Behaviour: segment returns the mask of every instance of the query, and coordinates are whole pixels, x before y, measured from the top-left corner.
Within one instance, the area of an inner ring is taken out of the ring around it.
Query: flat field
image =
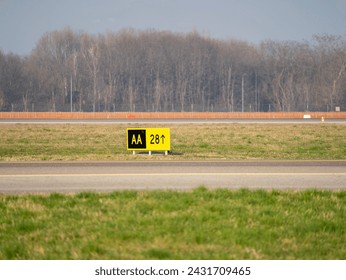
[[[314,124],[310,125],[248,124],[208,124],[202,125],[192,124],[190,125],[164,125],[171,128],[171,142],[172,154],[168,157],[152,157],[156,160],[162,158],[166,160],[203,159],[289,159],[293,160],[324,159],[346,159],[346,125]],[[150,158],[142,155],[134,156],[126,150],[126,128],[131,126],[121,125],[86,125],[70,124],[40,125],[24,124],[10,125],[2,124],[0,131],[0,161],[9,161],[64,160],[135,160],[142,159],[146,160]]]
[[[185,192],[169,191],[125,191],[106,194],[96,193],[81,193],[73,195],[52,194],[48,195],[0,196],[0,259],[342,259],[346,259],[346,245],[345,241],[346,227],[346,191],[323,191],[309,190],[305,191],[225,190],[208,190],[202,186],[194,190]]]
[[[34,195],[0,195],[0,259],[346,259],[346,191],[325,191],[309,190],[301,191],[245,190],[208,190],[202,186],[190,191],[122,191],[111,193],[93,193]],[[346,159],[346,126],[325,124],[303,125],[244,125],[240,124],[196,125],[164,125],[171,128],[171,138],[172,154],[166,157],[162,156],[133,155],[126,150],[126,125],[5,125],[0,126],[0,161],[94,160],[154,160],[253,159],[281,159],[302,160],[325,159]]]

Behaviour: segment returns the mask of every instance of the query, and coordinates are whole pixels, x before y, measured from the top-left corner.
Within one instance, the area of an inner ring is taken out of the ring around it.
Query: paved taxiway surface
[[[0,124],[105,124],[109,125],[122,124],[235,124],[239,123],[246,124],[318,124],[322,123],[320,119],[274,119],[260,119],[246,118],[242,119],[234,118],[225,118],[223,119],[0,119]],[[339,124],[346,125],[346,119],[325,119],[324,123],[329,124]]]
[[[96,162],[68,162],[0,163],[0,193],[33,193],[56,192],[109,191],[128,189],[174,189],[179,190],[195,188],[201,185],[211,188],[254,188],[299,189],[309,188],[328,189],[341,189],[346,188],[346,161],[214,161],[195,161],[191,162],[185,161],[150,161]]]

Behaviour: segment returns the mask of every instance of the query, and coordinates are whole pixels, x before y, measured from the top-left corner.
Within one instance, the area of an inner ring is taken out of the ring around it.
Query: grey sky
[[[124,28],[169,30],[175,32],[188,32],[195,30],[201,33],[206,33],[215,38],[228,39],[239,39],[257,43],[265,39],[280,40],[310,40],[313,34],[325,33],[346,36],[346,0],[125,0],[4,0],[0,0],[0,49],[6,53],[13,52],[22,55],[30,54],[39,38],[46,32],[61,29],[68,26],[77,31],[85,31],[93,34],[102,33],[109,31],[116,32]]]

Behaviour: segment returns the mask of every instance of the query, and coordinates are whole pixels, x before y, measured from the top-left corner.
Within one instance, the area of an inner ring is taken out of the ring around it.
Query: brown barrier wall
[[[245,113],[237,112],[0,112],[0,119],[234,119],[240,118],[269,119],[297,119],[304,118],[304,115],[310,115],[311,118],[341,118],[346,118],[346,112],[243,112]]]

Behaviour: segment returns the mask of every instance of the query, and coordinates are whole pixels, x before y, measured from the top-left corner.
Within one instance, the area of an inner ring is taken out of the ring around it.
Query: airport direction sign
[[[170,128],[127,128],[127,150],[132,151],[170,151],[171,147],[170,146]]]

